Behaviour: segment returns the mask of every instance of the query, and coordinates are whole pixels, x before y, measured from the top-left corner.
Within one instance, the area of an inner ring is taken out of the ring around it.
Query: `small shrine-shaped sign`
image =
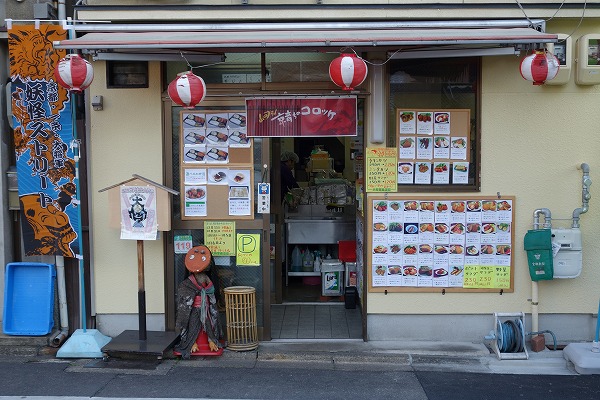
[[[133,178],[99,190],[99,192],[108,191],[109,196],[110,226],[121,230],[121,239],[130,239],[137,240],[138,273],[138,304],[139,326],[138,332],[126,330],[104,347],[103,351],[110,355],[117,355],[127,353],[141,353],[162,356],[164,351],[173,345],[179,336],[176,332],[146,332],[146,313],[143,240],[157,240],[157,231],[169,231],[171,227],[171,195],[179,195],[179,192],[159,184],[141,176],[133,174]]]

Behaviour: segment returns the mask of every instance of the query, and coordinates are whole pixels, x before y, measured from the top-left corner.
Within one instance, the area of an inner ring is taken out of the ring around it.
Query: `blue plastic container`
[[[54,291],[56,271],[53,264],[17,262],[7,264],[5,274],[4,306],[3,313],[3,332],[8,335],[37,336],[42,336],[50,333],[54,324],[53,314],[54,308]]]

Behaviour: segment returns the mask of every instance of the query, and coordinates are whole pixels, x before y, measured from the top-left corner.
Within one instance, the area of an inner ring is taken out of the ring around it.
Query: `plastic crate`
[[[338,258],[343,262],[356,262],[356,240],[350,241],[338,241]]]
[[[42,336],[50,333],[54,324],[53,314],[54,306],[55,267],[51,264],[19,262],[7,264],[5,272],[4,306],[3,313],[3,332],[8,335],[37,336]]]

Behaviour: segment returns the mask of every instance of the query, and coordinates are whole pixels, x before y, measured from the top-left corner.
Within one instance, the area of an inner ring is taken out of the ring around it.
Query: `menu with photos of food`
[[[180,112],[180,163],[182,192],[181,201],[182,219],[220,219],[231,216],[244,219],[253,217],[253,155],[252,140],[246,135],[246,113],[241,111],[215,111],[185,110]]]
[[[370,205],[370,248],[370,289],[411,288],[439,288],[507,290],[512,289],[512,254],[513,246],[514,198],[439,198],[427,199],[419,198],[409,199],[397,196],[373,199]]]
[[[444,109],[440,110],[432,109],[425,110],[398,108],[397,113],[396,141],[398,150],[398,184],[468,184],[470,153],[470,109]]]

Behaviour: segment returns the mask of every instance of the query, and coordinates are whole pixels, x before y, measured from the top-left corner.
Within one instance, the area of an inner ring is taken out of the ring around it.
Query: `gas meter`
[[[551,229],[552,239],[554,278],[575,278],[580,275],[582,268],[582,249],[581,232],[579,228],[570,228],[566,229]]]

